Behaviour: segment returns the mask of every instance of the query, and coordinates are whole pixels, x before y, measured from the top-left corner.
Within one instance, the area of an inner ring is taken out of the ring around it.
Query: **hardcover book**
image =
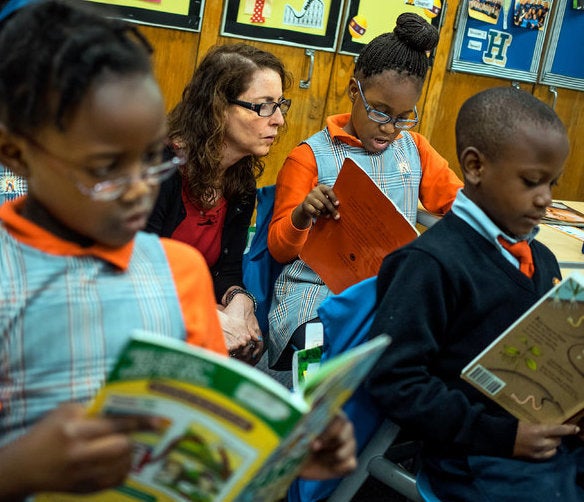
[[[520,420],[536,423],[560,423],[569,422],[578,423],[582,418],[584,407],[584,276],[576,271],[551,289],[551,290],[463,369],[461,376]]]
[[[389,343],[389,337],[380,337],[344,353],[323,365],[305,381],[299,393],[293,393],[266,374],[242,362],[159,335],[140,332],[133,336],[90,408],[90,414],[109,415],[147,414],[160,417],[165,425],[162,430],[134,434],[134,450],[133,469],[125,484],[116,489],[85,496],[48,493],[36,496],[35,501],[169,501],[184,500],[197,502],[278,500],[283,497],[309,453],[309,445],[325,428],[366,375]]]

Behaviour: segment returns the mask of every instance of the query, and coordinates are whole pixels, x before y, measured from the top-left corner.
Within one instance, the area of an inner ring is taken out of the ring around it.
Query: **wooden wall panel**
[[[261,185],[274,183],[277,173],[288,152],[300,141],[323,127],[327,115],[350,111],[350,102],[346,94],[348,81],[353,72],[354,60],[353,56],[317,51],[311,89],[300,89],[298,83],[307,76],[308,62],[304,49],[254,41],[245,41],[272,52],[284,61],[294,78],[293,87],[285,94],[294,101],[288,117],[288,130],[283,134],[266,159],[266,172],[260,181]],[[459,0],[450,0],[447,6],[435,59],[419,102],[420,122],[418,129],[450,163],[453,169],[460,175],[455,151],[454,126],[457,112],[464,100],[483,89],[500,85],[512,85],[509,80],[452,72],[448,68]],[[200,34],[145,26],[141,28],[155,47],[154,63],[156,73],[166,98],[168,110],[177,102],[197,63],[213,44],[236,43],[239,39],[219,36],[224,2],[208,0],[205,4],[202,27]],[[572,149],[562,179],[554,194],[556,198],[584,201],[584,144],[580,139],[584,124],[584,96],[582,92],[558,89],[557,111],[568,128]],[[521,83],[521,87],[534,92],[537,97],[551,103],[552,97],[547,87]]]
[[[191,32],[146,26],[141,26],[140,30],[148,39],[154,48],[153,61],[155,73],[165,97],[167,112],[179,101],[183,90],[190,78],[195,66],[199,34]]]

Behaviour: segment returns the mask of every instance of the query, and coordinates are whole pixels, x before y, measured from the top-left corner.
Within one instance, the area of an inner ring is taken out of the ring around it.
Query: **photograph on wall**
[[[548,24],[547,10],[543,19],[541,29],[537,24],[531,29],[516,24],[515,19],[517,8],[529,2],[545,5],[549,11],[552,1],[532,0],[504,0],[499,11],[496,24],[478,18],[470,12],[476,12],[476,0],[462,0],[464,4],[458,14],[451,66],[451,70],[528,82],[536,82]],[[475,5],[475,10],[470,9],[471,3]]]
[[[442,0],[393,0],[389,2],[385,0],[350,0],[343,26],[343,31],[340,52],[344,54],[358,55],[366,44],[370,42],[375,37],[384,33],[393,31],[398,16],[405,12],[413,12],[422,16],[429,22],[439,27],[442,5]]]
[[[258,40],[274,43],[331,51],[335,51],[341,15],[342,0],[226,0],[221,35]]]
[[[514,24],[519,27],[527,29],[534,29],[543,30],[543,28],[550,9],[550,2],[546,0],[515,0],[514,11]]]
[[[108,5],[118,17],[136,23],[162,27],[172,28],[189,31],[199,32],[201,28],[201,23],[204,6],[204,0],[85,0],[91,2]]]
[[[484,22],[492,24],[497,24],[501,10],[504,3],[508,12],[510,4],[510,0],[469,0],[468,9],[468,15],[472,18]]]

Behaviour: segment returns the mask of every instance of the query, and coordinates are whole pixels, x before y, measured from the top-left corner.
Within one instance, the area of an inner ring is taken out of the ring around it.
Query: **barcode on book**
[[[490,395],[494,395],[502,389],[506,384],[506,383],[481,365],[476,365],[467,375],[468,378]]]

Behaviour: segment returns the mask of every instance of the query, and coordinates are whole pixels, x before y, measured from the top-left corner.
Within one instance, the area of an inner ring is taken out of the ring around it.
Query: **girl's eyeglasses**
[[[84,195],[96,201],[111,201],[117,199],[123,195],[134,182],[139,181],[143,181],[150,185],[157,185],[167,179],[174,173],[177,168],[185,163],[185,158],[176,156],[167,161],[145,167],[139,175],[128,175],[106,180],[89,185],[78,180],[72,171],[67,170],[67,174],[74,183],[77,189]],[[21,134],[30,144],[48,156],[58,161],[62,164],[72,164],[71,161],[64,159],[54,154],[31,137]]]
[[[413,118],[409,118],[393,117],[385,113],[372,108],[368,103],[364,95],[360,82],[357,79],[357,83],[360,94],[362,100],[369,119],[380,124],[392,123],[396,129],[407,130],[415,127],[418,123],[418,117],[417,108],[414,106],[413,114]]]

